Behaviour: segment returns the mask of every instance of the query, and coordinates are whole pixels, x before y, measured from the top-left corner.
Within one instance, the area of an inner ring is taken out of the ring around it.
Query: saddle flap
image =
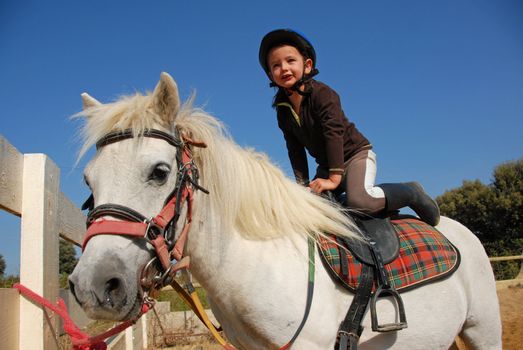
[[[377,218],[371,217],[367,218],[357,217],[352,217],[360,229],[363,236],[367,242],[354,240],[345,240],[346,246],[356,257],[358,259],[365,264],[374,265],[373,257],[368,245],[369,244],[373,244],[375,249],[380,253],[383,259],[383,263],[387,264],[393,261],[399,254],[400,244],[398,235],[391,223],[389,218]]]

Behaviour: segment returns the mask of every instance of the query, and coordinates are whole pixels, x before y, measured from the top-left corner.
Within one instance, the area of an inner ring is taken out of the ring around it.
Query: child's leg
[[[438,225],[440,218],[440,214],[438,205],[424,190],[422,186],[416,182],[410,182],[406,183],[395,183],[381,184],[379,185],[383,190],[386,196],[386,202],[387,210],[392,211],[408,206],[416,212],[420,219],[433,226]]]
[[[437,203],[431,198],[430,198],[419,184],[414,182],[393,184],[381,184],[378,186],[374,186],[376,174],[376,157],[372,150],[365,150],[359,152],[350,159],[346,165],[345,182],[347,197],[347,206],[352,209],[358,210],[362,212],[374,214],[386,209],[388,211],[394,211],[407,206],[414,210],[421,219],[429,224],[434,226],[438,224],[440,215]]]
[[[363,150],[354,155],[346,164],[346,170],[344,178],[347,197],[347,204],[349,208],[367,213],[377,213],[383,210],[386,204],[385,195],[382,189],[374,185],[377,170],[376,157],[375,153],[371,150]]]

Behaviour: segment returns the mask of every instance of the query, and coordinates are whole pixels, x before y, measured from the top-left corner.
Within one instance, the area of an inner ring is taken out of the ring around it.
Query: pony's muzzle
[[[93,282],[88,290],[83,290],[77,287],[79,282],[77,280],[74,274],[70,276],[68,281],[70,290],[79,305],[86,306],[97,306],[109,309],[125,305],[127,299],[125,286],[125,282],[119,277],[108,277],[105,279],[96,278]]]
[[[71,293],[77,301],[91,318],[96,318],[119,319],[131,309],[136,302],[135,298],[130,298],[130,296],[136,296],[136,287],[130,286],[123,275],[107,266],[101,266],[93,270],[97,273],[82,273],[76,269],[69,277],[68,281]]]

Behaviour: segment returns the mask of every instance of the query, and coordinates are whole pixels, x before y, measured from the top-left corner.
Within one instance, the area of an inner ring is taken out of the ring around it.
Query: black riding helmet
[[[266,34],[261,41],[259,52],[259,60],[260,64],[271,81],[270,73],[270,69],[267,63],[267,56],[270,50],[275,47],[287,44],[296,47],[298,50],[304,57],[306,59],[311,58],[313,65],[311,73],[303,77],[299,84],[300,85],[320,72],[315,68],[316,64],[316,54],[314,48],[311,43],[306,37],[291,29],[277,29]],[[272,83],[271,86],[275,86]]]

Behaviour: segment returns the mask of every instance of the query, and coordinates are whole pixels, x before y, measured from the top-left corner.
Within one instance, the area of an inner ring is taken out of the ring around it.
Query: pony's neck
[[[278,347],[289,340],[302,316],[301,308],[291,304],[297,303],[301,306],[305,302],[300,298],[306,294],[301,292],[297,298],[294,294],[298,290],[307,290],[307,267],[308,262],[306,237],[302,235],[286,236],[263,240],[249,239],[237,231],[227,231],[211,220],[209,212],[205,212],[208,221],[194,222],[200,227],[189,235],[188,252],[191,257],[191,271],[194,277],[205,289],[215,315],[229,337],[237,337],[236,342],[252,349],[254,344],[271,344]],[[271,319],[273,323],[270,327],[260,326],[260,320]],[[273,326],[285,330],[277,336],[268,328]],[[285,286],[284,291],[271,286]],[[288,326],[291,319],[293,326]]]

